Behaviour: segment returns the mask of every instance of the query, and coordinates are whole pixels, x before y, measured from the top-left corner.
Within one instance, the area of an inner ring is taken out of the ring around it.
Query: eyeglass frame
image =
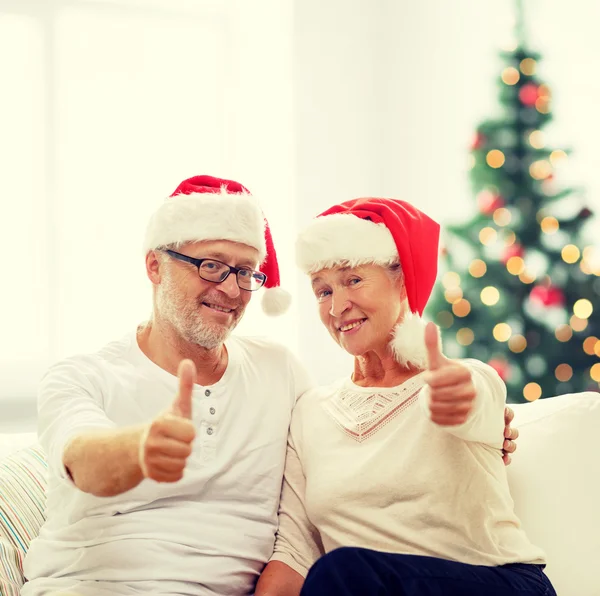
[[[234,267],[216,259],[210,257],[202,258],[197,258],[191,257],[170,249],[163,249],[163,252],[178,260],[192,264],[198,269],[198,275],[202,280],[217,284],[224,283],[233,272],[236,276],[236,282],[240,290],[251,292],[261,289],[265,284],[267,280],[267,275],[263,272],[243,267],[241,268]],[[210,261],[218,263],[229,269],[224,278],[218,281],[206,279],[200,273],[200,268],[203,262]],[[243,288],[239,282],[238,273],[242,271],[249,272],[263,276],[263,280],[260,286],[254,289]]]

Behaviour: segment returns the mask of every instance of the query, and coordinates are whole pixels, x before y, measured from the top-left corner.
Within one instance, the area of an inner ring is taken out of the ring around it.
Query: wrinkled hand
[[[476,392],[472,379],[471,373],[467,367],[455,361],[450,360],[443,355],[440,348],[437,327],[431,321],[425,328],[425,341],[428,354],[428,371],[426,375],[426,381],[430,389],[430,399],[429,406],[432,422],[442,426],[452,426],[459,425],[465,422],[473,408]]]
[[[519,430],[511,427],[511,423],[514,418],[514,411],[508,405],[505,409],[505,419],[504,417],[505,424],[503,450],[502,451],[504,464],[507,466],[511,464],[511,458],[510,454],[515,452],[517,448],[517,445],[514,441],[519,437]]]
[[[140,441],[139,456],[139,463],[143,476],[159,482],[176,482],[182,478],[187,460],[192,451],[192,443],[196,434],[192,420],[192,397],[194,381],[196,377],[196,369],[194,363],[190,360],[183,360],[178,368],[179,388],[178,393],[169,409],[151,422],[146,429]]]

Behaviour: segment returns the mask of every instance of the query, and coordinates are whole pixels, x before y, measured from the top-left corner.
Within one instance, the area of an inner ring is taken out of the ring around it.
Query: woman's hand
[[[428,371],[426,375],[426,381],[430,389],[430,398],[429,405],[431,420],[435,423],[442,426],[453,426],[463,424],[468,418],[473,408],[476,395],[476,391],[470,371],[466,366],[458,362],[446,358],[441,351],[437,327],[432,323],[428,323],[425,332],[425,341],[428,353]]]
[[[442,426],[449,426],[460,425],[466,421],[474,405],[476,392],[471,373],[467,367],[456,361],[451,360],[444,356],[440,348],[439,335],[435,324],[429,322],[425,331],[425,341],[428,353],[429,365],[426,380],[430,389],[430,398],[429,407],[432,421]],[[504,464],[508,466],[511,462],[511,454],[515,452],[517,447],[515,441],[519,435],[518,429],[510,427],[514,417],[514,412],[510,407],[506,407],[504,413],[505,426],[503,448],[502,452]]]

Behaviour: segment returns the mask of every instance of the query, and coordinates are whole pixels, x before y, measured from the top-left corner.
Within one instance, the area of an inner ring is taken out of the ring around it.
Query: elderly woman
[[[361,199],[340,204],[321,214],[297,240],[297,259],[310,278],[321,320],[335,341],[355,358],[353,374],[329,386],[309,390],[299,400],[292,419],[275,552],[258,584],[256,596],[374,595],[435,596],[556,595],[544,571],[544,553],[529,541],[515,515],[502,457],[506,387],[492,368],[477,360],[450,360],[442,354],[437,327],[420,319],[436,279],[439,226],[422,212],[401,200]]]

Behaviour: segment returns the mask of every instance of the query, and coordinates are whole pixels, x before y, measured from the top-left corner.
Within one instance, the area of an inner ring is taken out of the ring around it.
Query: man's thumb
[[[192,360],[182,360],[179,366],[178,372],[179,384],[179,391],[173,403],[172,410],[173,414],[188,419],[192,419],[192,400],[193,388],[196,376],[196,368]]]
[[[435,370],[441,367],[445,361],[445,359],[441,351],[438,328],[434,323],[430,322],[426,325],[425,334],[425,344],[427,349],[429,368],[431,370]]]

